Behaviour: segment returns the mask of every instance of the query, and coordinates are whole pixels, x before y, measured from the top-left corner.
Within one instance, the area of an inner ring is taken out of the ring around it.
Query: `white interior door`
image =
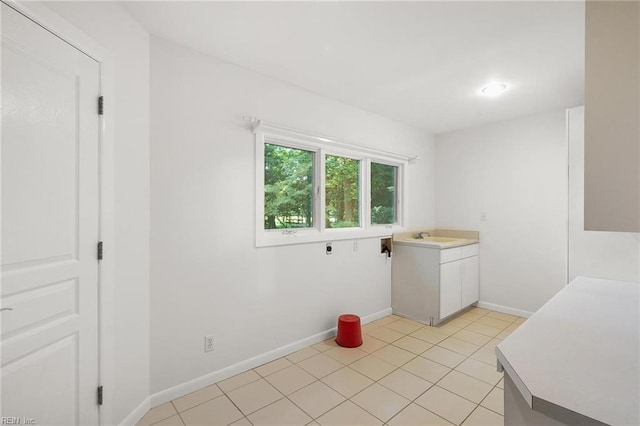
[[[1,416],[32,419],[38,424],[71,425],[99,423],[96,393],[98,383],[98,263],[96,253],[99,230],[99,121],[97,109],[100,67],[97,62],[8,6],[2,3],[2,103],[1,190],[2,236],[0,305],[3,309],[1,327]]]

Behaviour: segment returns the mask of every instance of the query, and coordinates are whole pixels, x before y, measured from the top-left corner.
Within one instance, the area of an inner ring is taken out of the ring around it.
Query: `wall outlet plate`
[[[209,335],[204,337],[204,352],[209,352],[214,350],[214,337],[213,335]]]

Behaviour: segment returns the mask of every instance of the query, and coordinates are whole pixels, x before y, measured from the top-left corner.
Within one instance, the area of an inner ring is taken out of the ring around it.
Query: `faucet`
[[[424,238],[423,234],[425,234],[429,237],[431,237],[430,233],[426,231],[422,232],[420,232],[415,235],[414,238],[417,239],[422,239]]]

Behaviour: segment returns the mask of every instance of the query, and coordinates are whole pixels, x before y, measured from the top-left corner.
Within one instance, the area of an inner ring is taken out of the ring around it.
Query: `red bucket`
[[[338,322],[336,342],[339,346],[350,348],[353,348],[362,345],[361,326],[359,316],[352,314],[346,314],[338,316]]]

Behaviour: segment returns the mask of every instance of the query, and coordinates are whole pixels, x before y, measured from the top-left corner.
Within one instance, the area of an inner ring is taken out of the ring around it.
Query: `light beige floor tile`
[[[453,337],[450,337],[438,343],[438,346],[448,349],[466,356],[470,355],[479,349],[480,347]]]
[[[518,317],[517,318],[514,322],[514,323],[519,324],[520,324],[524,323],[527,319],[528,318]]]
[[[501,379],[496,386],[497,387],[501,389],[504,389],[504,379]]]
[[[267,426],[269,425],[278,426],[282,425],[303,426],[312,421],[312,418],[286,398],[284,398],[259,410],[248,416],[249,421],[255,426]]]
[[[243,386],[252,382],[259,380],[262,377],[254,371],[250,370],[232,377],[228,379],[222,381],[217,384],[221,390],[227,393]]]
[[[322,425],[331,426],[351,426],[358,425],[367,426],[382,425],[382,422],[378,419],[353,403],[349,401],[344,402],[319,418],[316,421]]]
[[[371,354],[397,367],[399,367],[403,365],[417,356],[413,353],[392,345],[389,345]]]
[[[292,362],[285,358],[280,358],[256,368],[254,370],[263,377],[265,377],[276,372],[288,367],[292,365]]]
[[[376,383],[351,398],[351,401],[355,403],[384,422],[387,421],[408,405],[411,401]]]
[[[333,408],[345,400],[344,397],[321,381],[317,381],[293,393],[289,397],[293,402],[313,418],[316,418]]]
[[[413,400],[423,393],[433,385],[429,382],[417,376],[402,369],[398,369],[381,379],[378,383],[390,389],[404,397],[410,400]]]
[[[446,323],[441,325],[434,327],[435,330],[440,333],[449,336],[459,331],[462,327],[454,325],[449,323]]]
[[[181,413],[181,416],[187,426],[194,425],[227,425],[242,418],[242,414],[227,397],[223,395],[192,408]]]
[[[497,345],[501,343],[502,340],[494,338],[482,347],[487,348],[493,350],[494,350]]]
[[[427,342],[432,344],[436,344],[448,337],[447,335],[440,333],[436,331],[431,327],[425,327],[414,332],[410,336]]]
[[[467,320],[472,321],[472,322],[483,317],[485,315],[471,311],[468,311],[458,317]]]
[[[380,327],[368,333],[368,335],[385,342],[390,343],[403,337],[404,337],[404,334],[398,332],[390,329],[386,327]]]
[[[494,349],[483,347],[470,356],[471,358],[485,363],[492,366],[496,366],[497,360],[495,353],[495,347]]]
[[[343,367],[343,364],[326,355],[334,348],[323,353],[320,353],[312,357],[298,363],[297,365],[312,375],[317,378],[321,378]]]
[[[313,356],[319,353],[319,351],[310,346],[295,352],[285,357],[293,363],[297,363]]]
[[[401,321],[396,321],[386,325],[386,327],[393,330],[404,334],[408,334],[417,330],[423,327],[422,325],[411,321],[399,320]]]
[[[194,392],[172,401],[176,409],[181,412],[200,404],[204,402],[215,398],[222,395],[222,392],[217,385],[214,384]]]
[[[347,365],[360,359],[367,355],[368,353],[358,348],[351,348],[337,347],[323,353],[330,357],[343,364]]]
[[[481,402],[484,397],[491,391],[492,386],[486,383],[474,378],[461,373],[454,370],[438,382],[436,385],[452,392],[477,404]]]
[[[479,324],[477,321],[465,328],[467,330],[471,331],[491,337],[497,336],[502,330],[502,329],[491,327],[483,324]]]
[[[296,365],[294,365],[275,373],[265,378],[265,379],[279,391],[285,395],[289,394],[308,385],[316,380],[316,378],[298,366],[306,362],[314,359],[316,357],[312,357]],[[322,356],[327,360],[331,361],[339,365],[337,362],[321,354],[315,356]]]
[[[348,367],[346,367],[323,378],[322,381],[323,382],[344,396],[349,398],[373,383],[373,380]]]
[[[248,419],[245,417],[244,417],[239,420],[231,424],[230,426],[252,426]]]
[[[483,407],[478,406],[465,421],[462,426],[504,426],[504,420],[503,416],[501,416]]]
[[[365,325],[361,326],[361,329],[362,333],[368,333],[368,332],[373,330],[373,329],[381,327],[382,325],[372,322]]]
[[[175,415],[175,416],[170,417],[159,422],[154,424],[154,426],[183,426],[184,424],[182,420],[179,415]]]
[[[463,329],[453,335],[456,338],[475,345],[477,346],[481,346],[489,342],[493,338],[465,329]]]
[[[142,426],[146,426],[160,421],[168,418],[177,414],[177,412],[173,405],[169,402],[152,409],[148,411],[142,419],[140,419],[137,425]]]
[[[421,356],[444,365],[450,368],[454,368],[467,358],[465,356],[447,349],[438,346],[434,346],[421,355]]]
[[[419,322],[407,317],[400,317],[400,320],[410,323],[420,325],[420,326],[425,325]]]
[[[349,367],[361,373],[375,381],[380,379],[395,370],[395,366],[372,355],[369,355],[353,363]]]
[[[406,336],[393,342],[393,345],[413,353],[417,355],[421,354],[433,346],[432,344],[416,338],[411,336]]]
[[[511,324],[511,321],[506,321],[499,319],[491,317],[488,315],[476,321],[477,324],[480,324],[496,328],[503,330]]]
[[[237,389],[227,394],[227,395],[240,410],[246,415],[248,415],[282,398],[283,396],[280,392],[264,379],[261,379]]]
[[[452,370],[449,368],[425,358],[420,357],[416,357],[401,368],[411,373],[432,383],[435,383]]]
[[[494,388],[485,398],[481,403],[481,405],[501,415],[504,415],[504,391],[499,388]]]
[[[501,331],[498,335],[494,336],[498,339],[502,339],[503,340],[509,336],[514,330],[504,329],[506,330]]]
[[[513,315],[503,313],[494,311],[491,311],[485,316],[489,317],[499,319],[504,321],[513,322],[522,317],[520,317]]]
[[[447,322],[450,324],[458,328],[463,328],[473,323],[473,320],[469,320],[464,318],[459,317]]]
[[[374,324],[381,326],[387,325],[400,319],[400,317],[395,316],[391,315],[391,316],[384,317],[372,322]]]
[[[437,386],[434,386],[414,401],[421,406],[455,424],[458,425],[473,411],[477,405],[463,398]]]
[[[376,351],[387,345],[387,343],[381,340],[375,338],[368,335],[363,335],[363,344],[357,348],[368,353],[371,353]]]
[[[338,346],[338,345],[335,341],[335,337],[331,338],[323,341],[316,344],[312,345],[312,347],[320,352],[323,352],[330,349]]]
[[[477,360],[469,358],[456,367],[456,370],[460,372],[485,382],[493,386],[499,382],[502,378],[504,374],[497,372],[496,366],[492,366]]]
[[[481,314],[481,315],[485,315],[493,311],[475,306],[469,310],[472,312],[475,312]]]
[[[392,426],[415,426],[419,425],[440,426],[449,426],[453,424],[414,403],[412,403],[404,409],[387,423]]]

